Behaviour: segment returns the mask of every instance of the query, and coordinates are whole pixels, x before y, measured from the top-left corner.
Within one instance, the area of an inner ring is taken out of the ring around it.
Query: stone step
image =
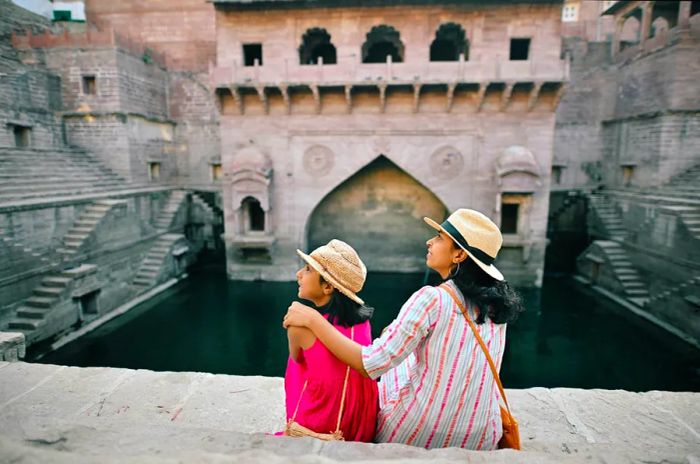
[[[137,276],[132,283],[135,285],[146,286],[150,286],[154,284],[154,281],[150,279]]]
[[[21,318],[32,319],[37,319],[39,320],[44,319],[48,311],[38,308],[34,308],[27,307],[21,308],[17,311],[17,317]]]
[[[40,321],[36,319],[20,318],[15,318],[9,322],[8,327],[9,329],[26,330],[32,331],[37,329],[39,325]]]
[[[88,236],[94,229],[94,223],[93,225],[93,226],[85,226],[81,224],[81,225],[77,226],[75,225],[70,229],[69,233],[81,234],[85,236]],[[95,222],[96,225],[98,223],[96,222]]]
[[[98,221],[103,218],[105,214],[102,212],[98,212],[86,211],[81,214],[80,217],[81,221],[83,219],[94,220]]]
[[[74,228],[78,228],[80,229],[92,231],[92,230],[99,222],[99,220],[90,218],[86,219],[82,218],[79,218],[74,224]]]
[[[63,244],[65,249],[79,249],[83,242],[82,241],[72,240],[65,240]]]
[[[625,289],[625,293],[628,295],[633,296],[648,296],[648,292],[647,290],[637,289]]]
[[[646,284],[645,284],[639,280],[636,280],[632,281],[621,281],[622,284],[625,289],[625,290],[642,288],[646,289]]]
[[[67,286],[71,283],[72,279],[66,277],[56,276],[52,276],[46,277],[42,280],[42,285],[45,287],[59,288],[63,288]]]
[[[140,266],[140,269],[139,274],[143,271],[149,272],[156,273],[160,270],[161,265],[149,264],[145,264],[145,263]]]
[[[85,240],[89,234],[85,233],[77,233],[73,231],[72,231],[68,233],[63,237],[64,241],[66,240],[78,242],[81,242]]]
[[[140,268],[137,274],[137,277],[148,278],[153,278],[157,277],[158,273],[158,269],[146,269]]]
[[[44,297],[32,296],[25,301],[25,305],[28,306],[38,308],[50,308],[55,302],[57,298]]]
[[[33,294],[42,297],[51,297],[56,298],[64,291],[65,287],[54,287],[40,286],[33,289]]]

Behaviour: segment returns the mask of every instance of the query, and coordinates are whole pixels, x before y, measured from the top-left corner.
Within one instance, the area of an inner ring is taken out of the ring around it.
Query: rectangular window
[[[626,186],[630,186],[632,182],[634,174],[634,171],[635,167],[631,165],[622,166],[623,181],[623,185]]]
[[[94,75],[86,75],[82,77],[82,84],[83,94],[88,95],[96,95],[96,79]]]
[[[149,164],[148,162],[149,170],[149,179],[152,181],[156,181],[160,179],[161,165],[161,163],[157,162],[150,162]]]
[[[552,166],[552,182],[555,184],[561,184],[561,179],[563,170],[563,166]]]
[[[262,44],[258,43],[253,43],[251,44],[244,44],[243,47],[244,62],[244,66],[254,66],[256,63],[261,66],[263,65]]]
[[[577,5],[565,5],[562,10],[562,22],[573,22],[577,21],[578,17],[578,9]]]
[[[15,125],[13,128],[13,133],[16,147],[21,148],[29,147],[31,143],[31,127]]]
[[[53,13],[53,20],[56,21],[71,21],[72,19],[72,12],[69,10],[54,10]]]
[[[220,164],[212,164],[211,167],[211,176],[213,181],[217,181],[221,179],[222,171],[222,165]]]
[[[501,206],[501,232],[504,234],[516,234],[518,231],[518,216],[520,204],[504,203]]]
[[[99,290],[82,295],[79,299],[80,308],[82,314],[98,314],[98,296]]]
[[[512,38],[510,45],[510,60],[514,61],[519,60],[517,61],[528,60],[529,55],[530,38]]]

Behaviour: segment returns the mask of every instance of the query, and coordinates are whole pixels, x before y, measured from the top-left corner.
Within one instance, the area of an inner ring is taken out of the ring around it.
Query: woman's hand
[[[290,305],[286,314],[283,319],[283,326],[285,329],[292,326],[311,328],[313,321],[316,317],[322,317],[318,311],[310,307],[295,301]]]

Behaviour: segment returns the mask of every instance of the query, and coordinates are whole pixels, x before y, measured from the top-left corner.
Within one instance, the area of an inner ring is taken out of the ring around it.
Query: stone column
[[[689,20],[691,10],[691,6],[692,2],[690,1],[679,1],[679,7],[677,27],[680,29],[686,29],[690,27]]]
[[[653,1],[647,1],[640,6],[642,12],[640,32],[639,44],[642,48],[644,44],[648,39],[650,34],[651,21],[653,8]]]
[[[625,19],[624,15],[619,17],[615,18],[615,28],[613,38],[611,44],[611,56],[614,57],[618,55],[620,51],[620,38]]]

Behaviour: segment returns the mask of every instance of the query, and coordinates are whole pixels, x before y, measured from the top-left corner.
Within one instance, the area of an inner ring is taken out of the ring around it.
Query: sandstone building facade
[[[298,266],[295,248],[312,249],[335,236],[353,243],[371,271],[411,272],[424,270],[425,241],[430,235],[419,219],[425,215],[441,219],[457,207],[470,207],[484,212],[504,228],[505,243],[497,264],[517,284],[539,286],[542,278],[555,110],[568,74],[567,63],[560,58],[560,4],[556,2],[496,2],[487,6],[474,1],[436,6],[428,2],[402,6],[350,6],[330,1],[296,7],[267,1],[216,1],[216,65],[210,74],[220,109],[221,152],[224,172],[223,190],[228,274],[233,278],[292,279]]]

